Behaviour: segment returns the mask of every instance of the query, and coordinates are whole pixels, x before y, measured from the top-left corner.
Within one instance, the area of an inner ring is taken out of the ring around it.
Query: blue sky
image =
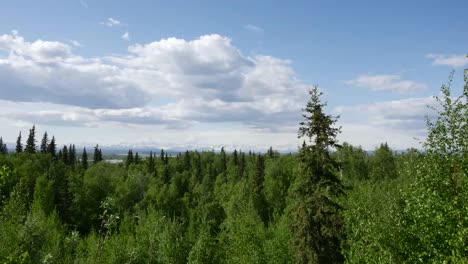
[[[2,103],[0,117],[5,125],[0,134],[7,142],[14,142],[20,129],[25,133],[30,125],[36,124],[41,132],[46,130],[55,135],[61,143],[151,145],[157,146],[218,147],[224,145],[229,147],[261,149],[272,145],[280,149],[295,149],[297,125],[307,89],[315,83],[323,90],[331,113],[341,114],[340,123],[344,128],[340,139],[371,149],[384,140],[397,149],[419,146],[414,137],[424,138],[424,115],[429,114],[424,105],[433,103],[430,96],[438,93],[440,84],[445,83],[451,70],[455,69],[454,91],[461,91],[463,70],[468,67],[466,56],[468,44],[468,2],[464,1],[316,1],[34,1],[3,1],[0,5],[0,99]]]

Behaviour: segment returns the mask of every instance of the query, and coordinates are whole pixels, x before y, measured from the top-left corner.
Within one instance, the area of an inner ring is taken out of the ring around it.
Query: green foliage
[[[370,178],[374,180],[393,179],[397,177],[397,170],[394,155],[391,150],[387,143],[379,145],[381,146],[375,150],[374,154],[370,158]]]
[[[307,138],[297,154],[282,155],[271,148],[265,153],[235,151],[231,153],[222,148],[220,153],[189,151],[173,156],[162,150],[158,160],[152,152],[145,158],[130,151],[125,165],[103,162],[102,152],[98,145],[94,148],[93,163],[89,164],[85,148],[79,163],[74,145],[65,146],[56,154],[55,138],[44,134],[39,151],[35,151],[35,126],[30,130],[26,150],[22,154],[21,133],[18,138],[16,155],[1,152],[0,159],[0,263],[342,263],[468,263],[467,239],[468,235],[468,152],[468,79],[463,94],[455,99],[451,93],[449,84],[442,87],[435,119],[428,120],[428,136],[422,152],[412,149],[398,155],[385,142],[372,153],[346,143],[340,146],[336,137],[341,129],[333,127],[337,118],[324,113],[326,105],[320,101],[321,94],[316,87],[309,93],[311,97],[304,111],[304,121],[300,123],[299,136]],[[0,151],[4,144],[0,136]]]
[[[329,148],[338,146],[336,137],[340,130],[332,127],[337,119],[323,112],[325,105],[320,99],[321,94],[315,86],[310,92],[311,97],[304,111],[304,121],[300,123],[299,137],[306,137],[312,145],[308,145],[304,142],[299,154],[299,163],[294,182],[290,190],[291,194],[288,212],[291,219],[290,225],[292,237],[291,242],[293,247],[295,262],[300,263],[342,263],[342,258],[340,247],[340,240],[343,235],[342,231],[343,221],[341,213],[341,207],[336,198],[343,193],[341,182],[334,173],[338,170],[337,163],[330,157]]]

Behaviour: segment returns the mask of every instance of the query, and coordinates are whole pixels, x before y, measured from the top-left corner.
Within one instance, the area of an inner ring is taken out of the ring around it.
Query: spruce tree
[[[135,164],[139,164],[141,160],[137,151],[134,158],[134,162]]]
[[[264,158],[262,155],[258,155],[256,159],[256,168],[254,177],[252,180],[252,181],[254,192],[259,193],[263,190],[263,186],[265,174],[265,169]]]
[[[165,162],[164,157],[165,157],[164,154],[165,154],[163,149],[161,149],[160,154],[160,158],[162,163],[164,163]]]
[[[225,147],[222,147],[220,152],[221,158],[221,163],[222,161],[221,167],[222,165],[221,170],[223,174],[226,174],[227,170],[227,165],[226,154],[224,148]]]
[[[6,145],[3,141],[2,137],[0,137],[0,154],[5,155],[9,154],[8,153],[8,150]]]
[[[102,154],[102,150],[100,149],[98,145],[96,145],[94,149],[93,162],[96,163],[97,163],[103,160]]]
[[[69,147],[69,165],[73,168],[75,168],[76,164],[76,149],[74,144],[70,144]]]
[[[127,155],[126,164],[127,169],[131,164],[135,163],[134,162],[133,152],[130,148]]]
[[[148,166],[147,170],[149,174],[153,174],[155,170],[155,162],[154,160],[153,153],[154,152],[150,151],[150,155],[148,161]]]
[[[30,132],[28,138],[26,142],[25,152],[33,154],[36,153],[36,148],[35,131],[35,126],[34,124],[31,130],[30,128]]]
[[[64,164],[68,165],[70,164],[69,157],[69,153],[68,149],[66,145],[64,145],[61,154],[62,152],[62,160]]]
[[[50,142],[47,147],[47,152],[53,156],[51,157],[56,157],[56,148],[55,137],[53,136]]]
[[[322,103],[320,98],[322,94],[316,86],[309,92],[310,98],[303,112],[304,121],[300,122],[298,137],[307,139],[309,144],[304,142],[299,154],[299,168],[292,189],[292,200],[288,209],[292,239],[292,246],[296,262],[301,263],[343,263],[343,258],[340,248],[340,239],[342,235],[343,220],[341,215],[342,209],[336,198],[343,193],[343,186],[335,174],[338,169],[338,165],[330,156],[330,149],[338,147],[337,136],[341,129],[333,127],[338,118],[325,114],[324,109],[327,103]]]
[[[240,155],[239,168],[239,178],[241,179],[243,178],[245,173],[246,165],[245,153],[243,152],[242,151]]]
[[[238,153],[236,149],[235,149],[232,156],[235,167],[236,166],[238,165]]]
[[[84,146],[81,160],[81,164],[84,170],[88,169],[88,158],[86,150],[86,149]]]
[[[44,154],[47,153],[48,149],[48,143],[49,145],[48,136],[47,132],[45,132],[41,141],[40,150],[40,152]]]
[[[20,153],[23,152],[23,146],[21,140],[22,142],[21,130],[20,132],[16,142],[16,150],[15,148],[16,153]]]
[[[190,171],[191,169],[190,152],[187,150],[184,155],[184,170],[186,171]]]

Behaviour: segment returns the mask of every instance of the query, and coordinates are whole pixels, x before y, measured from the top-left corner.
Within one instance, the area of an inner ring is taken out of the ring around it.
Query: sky
[[[342,128],[339,140],[371,150],[386,141],[393,149],[419,148],[426,134],[425,116],[435,117],[426,105],[434,105],[433,96],[438,94],[441,85],[448,82],[450,73],[454,71],[452,89],[456,95],[463,88],[463,70],[468,67],[468,1],[286,1],[102,1],[80,0],[54,1],[3,0],[0,4],[0,134],[5,142],[15,142],[20,130],[25,136],[34,124],[40,135],[45,131],[55,136],[59,144],[145,146],[163,147],[249,149],[261,151],[269,147],[284,151],[295,150],[300,143],[297,134],[302,109],[307,101],[308,91],[316,84],[323,93],[323,100],[328,102],[326,112],[339,116],[338,123]]]

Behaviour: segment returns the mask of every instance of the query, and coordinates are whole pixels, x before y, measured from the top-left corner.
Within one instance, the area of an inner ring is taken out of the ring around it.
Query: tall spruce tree
[[[130,148],[127,155],[126,164],[127,169],[131,164],[135,163],[134,162],[134,159],[133,152]]]
[[[70,163],[69,157],[69,153],[68,149],[66,145],[64,145],[62,151],[62,160],[64,164],[69,165]]]
[[[42,138],[40,148],[40,152],[44,154],[47,153],[48,149],[49,139],[48,141],[48,136],[47,132],[45,132]]]
[[[103,160],[102,154],[102,150],[99,147],[99,145],[96,145],[94,149],[93,162],[96,163],[97,163]]]
[[[56,157],[56,146],[55,137],[53,136],[49,144],[48,143],[47,152],[53,156],[51,157]]]
[[[36,144],[35,135],[36,131],[35,129],[35,125],[33,125],[32,129],[30,129],[29,135],[27,140],[26,143],[25,152],[34,154],[35,152],[36,154]]]
[[[81,165],[84,170],[88,169],[88,158],[86,148],[85,146],[83,149],[83,151],[81,159]]]
[[[141,160],[139,156],[138,152],[136,152],[134,158],[134,162],[135,164],[139,164]]]
[[[149,174],[153,174],[155,171],[155,163],[153,155],[153,153],[151,150],[150,153],[148,160],[148,166],[147,170]]]
[[[76,149],[74,144],[70,144],[69,147],[69,165],[73,168],[75,168],[76,164]]]
[[[238,153],[236,149],[235,149],[232,156],[233,162],[236,167],[238,164]]]
[[[21,131],[20,132],[16,142],[16,147],[15,149],[16,153],[19,153],[23,152],[22,138]]]
[[[2,137],[0,137],[0,154],[5,155],[9,154],[8,153],[7,145],[4,143]]]
[[[292,246],[296,263],[343,263],[343,258],[340,248],[340,240],[342,233],[343,220],[341,215],[342,209],[336,198],[343,193],[343,187],[335,173],[338,169],[338,165],[330,156],[330,149],[338,146],[337,136],[341,129],[333,127],[338,119],[324,113],[325,103],[321,103],[321,93],[316,85],[309,93],[311,97],[303,111],[304,121],[300,122],[298,137],[307,139],[309,144],[304,142],[299,154],[299,168],[292,187],[291,196],[292,200],[288,209],[289,216],[291,220],[290,225],[292,237]]]

